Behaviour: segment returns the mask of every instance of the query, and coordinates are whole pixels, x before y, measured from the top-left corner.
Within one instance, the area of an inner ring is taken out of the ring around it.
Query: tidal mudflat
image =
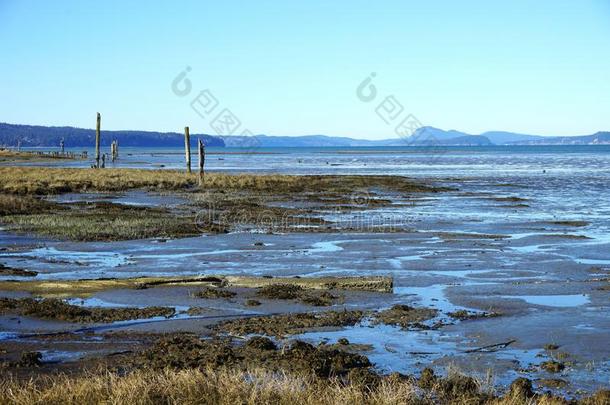
[[[610,376],[608,296],[610,281],[609,199],[603,184],[608,173],[582,173],[570,179],[562,173],[515,172],[464,176],[382,175],[378,173],[298,175],[233,175],[210,173],[205,189],[197,188],[194,178],[174,171],[56,169],[3,167],[0,203],[0,347],[5,371],[21,378],[64,371],[77,374],[99,366],[128,368],[138,374],[171,367],[210,373],[209,366],[237,371],[260,369],[268,371],[311,372],[319,379],[336,378],[368,388],[402,383],[432,392],[429,401],[455,398],[457,390],[482,400],[502,395],[527,396],[549,392],[559,397],[581,399],[608,388]],[[523,388],[511,383],[520,377],[532,382],[532,393]]]

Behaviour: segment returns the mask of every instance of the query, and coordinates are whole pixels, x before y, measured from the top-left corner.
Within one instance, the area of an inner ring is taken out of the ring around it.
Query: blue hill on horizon
[[[205,134],[191,134],[191,141],[194,145],[200,137],[207,146],[218,147],[352,147],[439,145],[476,146],[495,145],[543,145],[566,144],[610,144],[610,132],[599,132],[590,135],[570,136],[545,136],[524,134],[501,131],[488,131],[481,134],[471,134],[455,130],[444,130],[429,126],[419,128],[411,137],[399,137],[377,140],[356,139],[347,137],[320,135],[286,136],[271,136],[262,134],[251,136],[220,136]],[[19,143],[25,147],[57,147],[63,137],[66,147],[91,147],[95,142],[95,130],[65,126],[47,126],[0,123],[0,146],[15,147]],[[164,132],[129,130],[108,131],[101,130],[101,144],[106,147],[116,138],[121,146],[140,147],[179,147],[184,145],[184,134],[176,132]]]

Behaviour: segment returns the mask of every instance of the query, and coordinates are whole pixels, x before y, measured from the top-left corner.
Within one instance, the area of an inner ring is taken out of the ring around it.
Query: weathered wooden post
[[[111,144],[111,158],[113,163],[114,163],[117,157],[117,141],[115,140],[113,140]]]
[[[204,173],[205,153],[205,148],[203,143],[201,139],[199,139],[198,142],[199,167],[199,185],[202,186],[203,184]]]
[[[99,112],[97,114],[96,128],[95,149],[95,166],[96,168],[100,168],[100,136],[101,116]]]
[[[60,141],[60,150],[62,155],[64,154],[65,150],[65,144],[63,136]]]
[[[187,125],[185,128],[185,156],[187,169],[187,173],[191,174],[191,160],[190,143],[190,139],[189,128]]]

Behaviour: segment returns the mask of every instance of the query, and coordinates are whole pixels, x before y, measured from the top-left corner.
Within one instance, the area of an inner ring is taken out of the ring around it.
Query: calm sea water
[[[479,147],[386,147],[296,148],[207,148],[206,165],[207,170],[224,171],[272,172],[299,174],[393,174],[413,176],[443,177],[450,176],[494,176],[510,174],[520,175],[563,174],[573,176],[588,174],[595,176],[608,176],[610,169],[610,145],[559,145],[555,146],[501,146]],[[107,167],[126,167],[184,169],[184,153],[182,148],[137,148],[123,147],[119,160],[114,163],[108,163]],[[77,167],[87,167],[93,162],[89,161],[69,162],[54,162],[53,165]],[[196,165],[197,155],[192,153],[193,165]],[[72,151],[79,152],[84,148],[67,148]],[[87,149],[89,156],[93,157],[93,149]],[[53,150],[45,148],[40,150]]]

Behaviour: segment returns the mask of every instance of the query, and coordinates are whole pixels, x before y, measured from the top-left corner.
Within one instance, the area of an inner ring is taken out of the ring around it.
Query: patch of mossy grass
[[[549,361],[542,362],[540,366],[542,369],[552,373],[558,373],[564,370],[566,366],[562,363],[554,360],[547,360]]]
[[[302,313],[283,314],[270,316],[259,316],[229,320],[218,324],[213,328],[218,331],[240,336],[255,334],[280,337],[318,328],[354,326],[362,320],[366,314],[364,311],[355,310],[333,311]]]
[[[179,215],[164,208],[155,208],[108,203],[95,203],[91,204],[72,204],[69,209],[63,208],[49,212],[21,214],[2,216],[0,220],[12,230],[19,232],[31,232],[44,236],[77,241],[113,241],[139,239],[158,237],[174,238],[200,235],[203,231],[197,225],[194,217],[186,215]]]
[[[404,329],[413,328],[422,328],[423,326],[421,322],[434,318],[438,312],[436,309],[426,308],[417,308],[407,305],[401,304],[397,304],[386,310],[381,311],[374,315],[375,323],[382,323],[384,324],[398,326]]]
[[[80,323],[106,323],[134,319],[139,319],[157,317],[169,317],[173,316],[175,312],[174,308],[159,307],[131,308],[110,308],[86,307],[69,304],[59,299],[43,299],[23,298],[19,299],[5,298],[0,298],[0,314],[9,314],[61,321]]]

